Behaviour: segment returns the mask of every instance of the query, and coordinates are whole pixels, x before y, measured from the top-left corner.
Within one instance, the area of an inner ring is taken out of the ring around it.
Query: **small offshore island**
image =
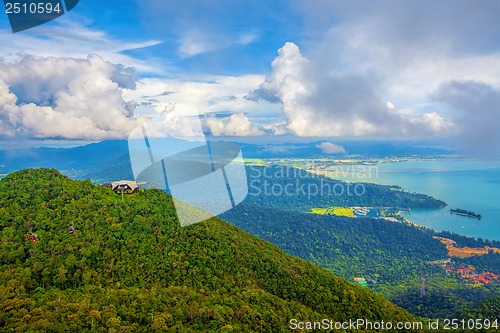
[[[461,209],[450,209],[450,214],[454,214],[462,216],[465,216],[473,218],[480,219],[482,218],[481,214],[477,214],[473,212]]]

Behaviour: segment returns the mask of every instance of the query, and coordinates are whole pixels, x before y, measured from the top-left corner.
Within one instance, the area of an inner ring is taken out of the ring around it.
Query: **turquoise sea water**
[[[423,193],[445,201],[449,206],[442,209],[425,209],[413,210],[411,214],[403,214],[416,224],[432,228],[439,231],[444,230],[452,231],[464,235],[489,239],[500,240],[500,161],[438,160],[429,161],[412,161],[389,163],[381,163],[376,166],[377,170],[372,167],[364,180],[358,172],[336,173],[343,181],[361,181],[389,185],[399,185],[408,191]],[[460,208],[481,214],[483,218],[481,220],[449,214],[449,208]],[[369,171],[366,167],[357,166],[352,170],[360,170]]]

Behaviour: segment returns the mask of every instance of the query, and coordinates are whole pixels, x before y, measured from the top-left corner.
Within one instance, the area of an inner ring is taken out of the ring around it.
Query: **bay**
[[[416,209],[411,212],[402,214],[414,223],[440,231],[445,230],[468,236],[500,241],[500,161],[472,160],[423,160],[381,163],[369,168],[365,165],[342,166],[344,172],[332,172],[325,175],[338,179],[351,182],[367,182],[388,185],[398,185],[411,192],[423,193],[444,201],[449,205],[441,209]],[[481,220],[450,214],[450,208],[460,208],[483,215]],[[345,172],[348,167],[352,167],[351,172]]]

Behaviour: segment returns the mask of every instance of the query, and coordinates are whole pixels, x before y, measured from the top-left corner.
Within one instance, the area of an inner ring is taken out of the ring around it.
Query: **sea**
[[[342,172],[337,171],[327,176],[351,182],[367,182],[388,185],[398,185],[407,191],[426,194],[446,202],[449,206],[439,209],[415,209],[408,213],[402,213],[406,218],[419,225],[431,228],[437,231],[445,230],[472,237],[500,241],[500,161],[452,159],[441,159],[439,160],[415,160],[396,162],[379,163],[373,166],[360,165],[342,166]],[[450,208],[459,208],[483,215],[481,220],[469,217],[450,214]],[[351,167],[351,173],[347,168]]]

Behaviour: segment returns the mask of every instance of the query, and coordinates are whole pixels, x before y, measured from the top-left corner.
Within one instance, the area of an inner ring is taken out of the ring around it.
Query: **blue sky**
[[[138,124],[152,116],[166,116],[164,130],[179,131],[183,128],[180,118],[201,113],[214,135],[234,137],[284,137],[341,139],[392,140],[448,139],[460,149],[498,153],[500,113],[500,4],[497,0],[475,2],[462,0],[442,2],[381,0],[373,1],[210,1],[107,1],[81,0],[77,7],[59,19],[16,35],[10,32],[6,15],[0,15],[0,37],[2,41],[0,68],[0,136],[5,140],[59,139],[82,140],[98,140],[125,138]]]
[[[270,61],[275,57],[277,49],[290,40],[300,41],[302,30],[300,21],[287,1],[246,1],[242,2],[226,1],[205,2],[201,1],[171,1],[167,2],[149,1],[110,1],[106,6],[99,1],[81,1],[72,16],[71,20],[77,20],[88,29],[105,32],[108,38],[133,43],[148,40],[158,40],[159,45],[123,52],[131,56],[147,60],[160,58],[169,69],[169,74],[190,72],[194,73],[227,74],[232,75],[246,73],[265,72],[270,69]],[[141,73],[145,75],[152,73]]]

